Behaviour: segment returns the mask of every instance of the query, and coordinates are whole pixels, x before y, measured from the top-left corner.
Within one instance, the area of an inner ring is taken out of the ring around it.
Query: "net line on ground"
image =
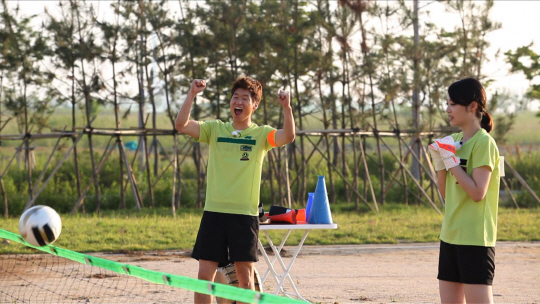
[[[140,279],[126,275],[117,274],[111,271],[83,264],[50,254],[41,253],[37,254],[8,254],[0,255],[0,303],[38,303],[42,304],[49,303],[181,303],[188,302],[181,289],[169,286],[150,283]]]
[[[128,264],[121,263],[69,250],[52,245],[37,247],[26,242],[20,235],[0,229],[0,238],[7,239],[50,254],[54,256],[74,261],[80,264],[95,267],[109,271],[108,273],[94,273],[90,270],[71,268],[64,272],[60,262],[53,263],[46,261],[41,265],[42,258],[34,258],[40,255],[17,255],[13,258],[21,262],[26,262],[39,267],[60,275],[55,277],[51,276],[45,286],[38,287],[37,294],[49,293],[59,300],[80,302],[90,302],[86,297],[74,294],[79,288],[75,286],[68,288],[67,294],[62,294],[53,288],[67,283],[70,276],[75,276],[82,272],[88,271],[79,281],[91,284],[97,284],[92,279],[113,278],[126,276],[138,278],[151,283],[190,290],[196,292],[242,302],[263,304],[284,303],[306,303],[298,300],[236,287],[158,271],[154,271]],[[19,276],[16,271],[4,268],[4,259],[0,254],[0,276],[6,276],[11,272],[11,276],[24,283],[20,285],[30,284],[30,281],[24,278],[25,273]],[[128,292],[133,298],[136,294],[140,297],[137,301],[144,299],[144,295],[138,295],[136,287],[126,286],[122,287],[118,284],[105,287],[114,290]],[[161,292],[167,297],[174,297],[174,291],[161,290],[153,292],[145,298],[155,302]],[[13,295],[8,294],[3,287],[0,293],[9,298],[9,302],[19,301],[23,303],[28,303],[23,299],[18,299]],[[21,285],[21,289],[24,297],[27,288]],[[106,299],[107,295],[99,294],[100,299]],[[168,300],[173,302],[178,301],[178,298]],[[107,298],[106,302],[115,302]]]

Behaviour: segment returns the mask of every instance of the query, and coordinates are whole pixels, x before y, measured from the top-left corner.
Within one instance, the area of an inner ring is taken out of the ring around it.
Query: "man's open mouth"
[[[239,115],[242,114],[243,110],[244,109],[238,108],[234,108],[234,111],[235,115]]]

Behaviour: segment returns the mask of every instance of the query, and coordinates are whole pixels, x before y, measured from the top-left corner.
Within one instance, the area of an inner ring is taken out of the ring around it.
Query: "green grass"
[[[80,252],[91,252],[132,250],[180,250],[191,249],[194,243],[202,213],[201,209],[182,209],[174,218],[168,209],[148,210],[140,211],[107,212],[101,215],[62,215],[63,225],[62,234],[54,245]],[[337,230],[313,230],[305,242],[306,245],[357,244],[420,242],[437,242],[443,216],[428,207],[418,206],[385,205],[378,214],[372,212],[362,213],[339,211],[333,211],[333,221],[339,225]],[[540,241],[540,208],[520,209],[501,208],[499,214],[498,241]],[[2,219],[2,229],[18,233],[18,218]],[[0,253],[14,252],[32,252],[22,246],[1,244]],[[296,244],[303,235],[303,231],[292,231],[288,245]],[[271,231],[270,234],[274,237],[284,233],[284,231]]]
[[[62,214],[62,233],[55,245],[68,249],[80,252],[112,251],[123,250],[148,250],[181,249],[192,248],[202,213],[202,209],[184,209],[173,218],[170,210],[162,209],[156,210],[144,209],[140,212],[136,211],[108,212],[101,215],[74,215]],[[18,219],[11,218],[3,221],[2,228],[18,234]],[[0,252],[5,252],[6,248],[1,247]]]
[[[506,136],[508,145],[513,146],[517,143],[517,144],[521,145],[521,149],[525,150],[529,148],[528,145],[536,145],[536,146],[540,144],[538,133],[537,131],[540,127],[540,118],[536,117],[537,112],[529,111],[522,111],[517,113],[514,124]]]

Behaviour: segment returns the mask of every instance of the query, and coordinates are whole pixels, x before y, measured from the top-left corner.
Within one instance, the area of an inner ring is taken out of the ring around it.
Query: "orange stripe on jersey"
[[[268,134],[267,139],[269,143],[272,147],[277,147],[276,143],[275,142],[275,136],[276,130],[273,130],[269,133]]]

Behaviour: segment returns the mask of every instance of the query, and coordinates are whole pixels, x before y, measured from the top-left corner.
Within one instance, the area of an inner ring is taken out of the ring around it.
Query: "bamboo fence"
[[[431,140],[434,136],[445,132],[445,130],[421,132],[393,130],[381,131],[372,128],[371,130],[349,129],[297,130],[296,135],[312,145],[310,147],[291,144],[286,147],[270,150],[268,172],[263,180],[263,188],[268,181],[272,196],[271,201],[265,204],[293,205],[303,204],[308,190],[299,186],[301,176],[300,172],[312,172],[314,165],[312,159],[316,153],[328,164],[329,183],[333,183],[335,178],[340,178],[346,188],[348,200],[354,200],[357,210],[360,203],[365,204],[369,209],[379,212],[379,206],[385,202],[385,196],[390,188],[396,183],[404,187],[406,193],[441,213],[439,207],[444,207],[444,201],[438,190],[435,173],[423,143],[424,139]],[[137,209],[144,208],[143,200],[149,195],[152,207],[154,204],[153,189],[172,166],[173,180],[170,206],[173,214],[179,206],[182,176],[180,168],[188,157],[190,151],[198,144],[188,139],[183,145],[179,145],[179,136],[185,136],[173,130],[157,129],[140,129],[100,128],[86,127],[73,130],[39,134],[22,134],[0,135],[0,141],[10,140],[21,141],[5,168],[1,170],[0,180],[4,202],[4,215],[8,217],[8,199],[4,189],[3,178],[16,159],[23,153],[29,186],[28,199],[24,209],[31,207],[59,169],[71,155],[78,159],[77,146],[84,137],[100,136],[109,137],[109,142],[98,162],[92,162],[93,179],[83,186],[80,174],[76,174],[78,185],[82,185],[78,199],[74,204],[71,212],[76,213],[83,207],[86,196],[92,186],[99,192],[98,178],[103,166],[114,151],[118,149],[120,157],[120,170],[127,175],[127,186],[122,180],[120,189],[122,200],[120,208],[125,207],[124,196],[128,188],[132,191]],[[137,149],[130,162],[123,139],[124,136],[139,136],[139,146],[144,147],[145,168],[149,168],[149,152],[147,144],[141,144],[150,136],[170,136],[174,138],[173,152],[170,156],[157,139],[152,144],[160,145],[162,153],[166,155],[166,165],[152,182],[149,172],[146,180],[148,192],[141,194],[133,172],[133,167],[140,149]],[[366,140],[379,140],[400,166],[392,172],[379,163],[382,172],[391,176],[388,182],[381,184],[381,194],[376,195],[370,176],[368,161],[378,162],[366,152]],[[58,139],[34,184],[32,180],[32,159],[31,152],[33,139]],[[346,172],[331,161],[331,137],[340,137],[352,144],[347,154],[353,153],[354,165],[348,167]],[[62,158],[46,177],[45,172],[63,139],[72,139],[72,144],[63,154]],[[418,162],[421,175],[428,178],[429,186],[424,188],[422,179],[413,174],[407,163],[408,157],[412,157]],[[519,182],[540,204],[540,200],[527,183],[509,163],[505,161],[505,166],[516,177]],[[296,170],[295,178],[291,179],[290,163],[301,153],[304,160]],[[399,148],[392,148],[387,142],[388,138],[397,139]],[[508,184],[503,176],[501,185],[508,191]],[[276,177],[278,190],[273,189],[275,183],[269,182]],[[202,192],[203,183],[198,183],[198,191]],[[100,205],[100,196],[96,195],[98,210]],[[363,180],[364,189],[360,189],[359,179]],[[295,185],[298,190],[296,194],[291,191]],[[519,207],[513,195],[514,206]],[[412,180],[413,184],[409,185],[407,180]],[[204,165],[198,170],[205,170]]]

